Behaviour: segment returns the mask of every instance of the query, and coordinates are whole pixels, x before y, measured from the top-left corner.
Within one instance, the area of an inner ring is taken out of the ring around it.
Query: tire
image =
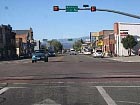
[[[44,62],[48,62],[48,60],[44,60]]]
[[[34,60],[32,60],[32,63],[34,63]]]
[[[48,58],[46,58],[45,57],[44,62],[48,62]]]

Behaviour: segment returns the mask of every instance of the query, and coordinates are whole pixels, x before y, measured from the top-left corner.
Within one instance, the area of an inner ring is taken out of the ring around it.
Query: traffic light
[[[53,11],[59,11],[59,6],[53,6]]]
[[[95,6],[91,6],[91,12],[95,12],[96,11],[96,7]]]

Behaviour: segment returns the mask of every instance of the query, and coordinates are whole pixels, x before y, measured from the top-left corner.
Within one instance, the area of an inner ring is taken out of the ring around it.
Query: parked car
[[[36,50],[32,55],[32,63],[39,61],[49,62],[48,61],[48,54],[43,50]]]
[[[97,49],[97,51],[96,49],[94,53],[93,51],[93,57],[96,57],[94,58],[98,57],[103,58],[104,56],[103,51],[101,49]]]

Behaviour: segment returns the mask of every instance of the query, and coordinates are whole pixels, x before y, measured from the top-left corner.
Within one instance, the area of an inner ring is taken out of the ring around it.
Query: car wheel
[[[32,63],[34,63],[34,60],[32,60]]]
[[[48,62],[48,58],[46,58],[45,57],[44,62]]]
[[[48,60],[44,60],[44,62],[48,62]]]

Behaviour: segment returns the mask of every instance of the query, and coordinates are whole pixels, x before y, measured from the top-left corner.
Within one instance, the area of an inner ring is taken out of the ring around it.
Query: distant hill
[[[64,39],[56,39],[62,43],[64,49],[68,49],[72,48],[75,41],[82,39],[84,41],[87,39],[89,39],[89,36],[83,36],[85,37],[75,38],[70,38],[71,39],[73,40],[71,41],[68,40],[69,38]]]

